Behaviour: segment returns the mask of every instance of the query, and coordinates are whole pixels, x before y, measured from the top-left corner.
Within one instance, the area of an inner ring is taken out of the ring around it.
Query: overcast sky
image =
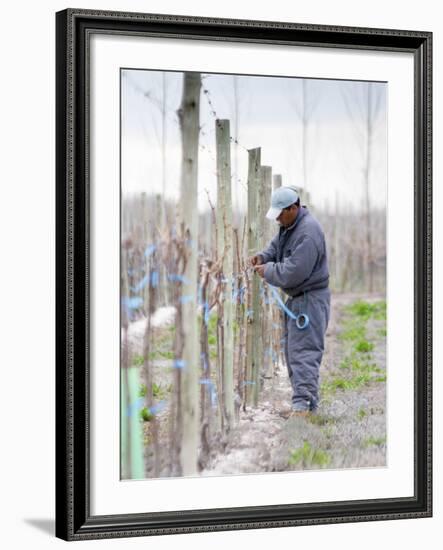
[[[246,189],[248,158],[247,149],[261,146],[261,164],[272,166],[273,174],[282,174],[283,183],[306,188],[311,194],[311,201],[320,208],[329,203],[333,209],[336,200],[359,208],[362,203],[365,154],[367,95],[368,83],[313,79],[306,80],[306,105],[308,116],[306,147],[307,165],[307,178],[303,182],[302,127],[300,115],[302,104],[302,79],[266,76],[203,74],[200,108],[199,189],[199,209],[208,209],[207,188],[214,203],[216,186],[215,165],[215,118],[210,109],[215,109],[217,118],[229,118],[231,136],[235,137],[235,108],[234,79],[237,79],[238,131],[239,148],[232,144],[231,153],[234,204],[243,209],[246,202]],[[181,101],[183,72],[165,72],[163,90],[163,73],[159,71],[137,70],[123,70],[122,75],[122,193],[138,191],[162,192],[162,105],[164,92],[166,99],[166,196],[177,199],[180,183],[181,143],[178,120],[176,113]],[[371,146],[370,188],[373,204],[384,206],[386,201],[387,167],[386,83],[372,83],[372,93],[378,104],[373,115],[374,128]]]

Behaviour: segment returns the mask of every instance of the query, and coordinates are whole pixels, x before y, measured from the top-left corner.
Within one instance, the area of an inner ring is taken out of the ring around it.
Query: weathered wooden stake
[[[267,219],[265,215],[270,205],[272,189],[272,168],[269,166],[261,166],[261,179],[262,191],[260,194],[260,202],[261,224],[263,227],[263,238],[259,248],[264,249],[268,244],[274,235],[273,233],[276,225],[273,221]],[[263,363],[263,377],[270,377],[272,370],[273,344],[272,331],[272,307],[269,301],[269,289],[266,282],[262,279],[265,300],[262,301],[262,308],[264,313],[262,326],[263,334],[262,341],[264,362]]]
[[[182,315],[184,337],[182,358],[176,358],[181,369],[181,415],[183,427],[180,454],[182,476],[197,474],[197,459],[199,439],[199,384],[198,379],[200,362],[199,349],[199,335],[197,315],[198,253],[198,202],[197,198],[198,180],[198,157],[201,75],[198,73],[184,72],[182,100],[178,113],[180,122],[182,145],[182,156],[180,202],[181,207],[180,216],[181,235],[185,239],[187,247],[187,255],[184,273],[185,281],[182,286]]]
[[[247,337],[246,388],[246,404],[256,406],[258,401],[259,379],[260,368],[262,361],[262,357],[258,354],[257,344],[261,338],[261,323],[260,282],[258,274],[252,273],[248,286],[248,309],[247,313],[248,323]],[[248,221],[247,236],[248,256],[255,255],[259,250],[259,245],[261,238],[259,203],[260,183],[260,171],[261,149],[257,148],[248,151],[249,160],[248,165]]]
[[[282,186],[282,177],[280,174],[277,174],[273,175],[273,190],[275,190],[277,188]]]
[[[222,271],[223,275],[221,313],[223,328],[222,369],[222,378],[224,413],[226,418],[226,426],[228,432],[231,428],[234,420],[234,386],[233,382],[234,344],[233,309],[232,298],[233,258],[232,202],[231,179],[230,130],[229,120],[220,120],[215,120],[216,132],[217,182],[217,227],[218,249],[222,257]]]

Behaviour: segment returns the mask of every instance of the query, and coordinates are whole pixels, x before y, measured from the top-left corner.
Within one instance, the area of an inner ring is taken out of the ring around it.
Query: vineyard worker
[[[265,217],[278,222],[280,226],[278,234],[273,238],[266,249],[249,259],[255,271],[271,285],[280,288],[289,296],[283,307],[284,315],[284,352],[293,393],[292,398],[292,406],[286,411],[281,411],[280,415],[286,418],[293,416],[306,416],[316,411],[319,399],[319,371],[324,349],[324,338],[329,320],[330,308],[329,274],[324,233],[319,223],[305,206],[300,206],[300,199],[295,189],[290,187],[279,187],[271,195],[271,205]]]

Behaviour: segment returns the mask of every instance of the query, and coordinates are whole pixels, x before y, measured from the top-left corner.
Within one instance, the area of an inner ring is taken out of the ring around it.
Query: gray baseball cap
[[[283,187],[283,186],[274,190],[271,196],[271,206],[266,214],[266,218],[275,221],[280,214],[283,209],[291,205],[297,201],[299,197],[295,189],[291,187]]]

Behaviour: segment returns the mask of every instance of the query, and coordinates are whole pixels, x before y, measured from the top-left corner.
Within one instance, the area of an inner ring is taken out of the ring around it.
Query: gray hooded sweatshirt
[[[329,274],[324,233],[319,223],[310,213],[306,206],[301,206],[293,223],[289,228],[280,227],[279,233],[272,239],[268,247],[260,253],[263,262],[266,266],[264,272],[264,279],[272,285],[282,288],[284,292],[290,296],[296,296],[306,291],[327,288],[329,283]]]

